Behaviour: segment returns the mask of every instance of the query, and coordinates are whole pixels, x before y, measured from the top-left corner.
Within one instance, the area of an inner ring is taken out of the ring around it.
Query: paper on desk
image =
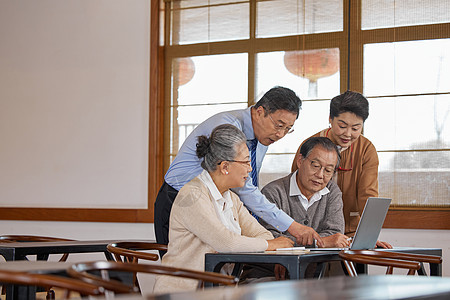
[[[302,254],[309,253],[310,251],[309,247],[307,250],[305,247],[292,247],[290,248],[279,248],[275,250],[271,251],[266,251],[263,253],[270,254]]]
[[[301,250],[305,250],[305,247],[290,247],[288,248],[277,248],[276,251],[288,251]]]

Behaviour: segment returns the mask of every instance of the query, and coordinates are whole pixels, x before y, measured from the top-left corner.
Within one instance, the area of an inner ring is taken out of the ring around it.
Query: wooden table
[[[24,242],[4,243],[0,243],[0,255],[4,257],[6,261],[20,260],[24,260],[27,255],[37,255],[38,260],[45,260],[49,254],[78,253],[88,253],[103,252],[108,260],[113,260],[113,256],[107,251],[106,246],[110,243],[118,242],[115,240],[93,240],[91,241],[69,241],[47,242]]]
[[[209,253],[205,255],[205,271],[219,272],[222,267],[225,263],[267,263],[280,264],[286,267],[291,279],[304,279],[307,266],[312,263],[323,263],[333,261],[339,261],[342,259],[338,256],[339,251],[315,251],[311,249],[310,253],[305,253],[293,251],[279,251],[280,253],[274,251],[266,252],[221,253]],[[442,256],[442,249],[436,248],[423,248],[399,247],[394,249],[384,251],[393,251],[409,253],[425,254]],[[430,264],[430,275],[435,276],[442,276],[442,265]],[[358,273],[367,273],[367,266],[361,265],[358,269]],[[205,283],[205,286],[211,286],[213,283]]]
[[[207,289],[201,291],[167,294],[156,296],[148,296],[140,299],[155,300],[208,300],[212,299],[241,300],[268,299],[294,299],[298,300],[327,299],[339,300],[344,299],[378,300],[383,299],[450,299],[450,278],[442,277],[412,276],[385,275],[377,276],[362,275],[357,277],[349,277],[343,276],[331,277],[320,280],[313,279],[278,281],[245,285],[237,287],[218,287]],[[134,298],[127,297],[122,299],[139,299],[138,297]]]
[[[24,261],[9,261],[0,263],[0,270],[12,271],[21,272],[25,272],[41,274],[51,274],[66,273],[66,270],[74,263],[66,262],[59,262],[37,261],[28,261],[22,260]]]
[[[0,243],[0,255],[4,257],[7,262],[18,261],[25,260],[27,255],[36,255],[41,264],[34,264],[35,272],[41,267],[41,273],[54,274],[49,269],[45,270],[45,268],[53,268],[51,267],[44,267],[46,263],[51,263],[45,261],[50,254],[77,253],[104,253],[107,260],[114,260],[112,255],[106,248],[108,244],[123,241],[131,242],[139,240],[92,240],[90,241],[69,241],[47,242],[24,242],[4,243]],[[14,285],[8,285],[6,291],[6,299],[22,299],[23,294],[18,292]],[[153,240],[144,240],[147,242],[156,242]]]

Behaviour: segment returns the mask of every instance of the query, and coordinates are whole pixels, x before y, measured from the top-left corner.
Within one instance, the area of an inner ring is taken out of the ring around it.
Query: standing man
[[[282,232],[287,231],[296,238],[298,243],[310,245],[317,239],[317,244],[322,245],[321,237],[310,227],[299,224],[284,212],[268,201],[258,188],[258,175],[265,155],[269,145],[279,140],[287,134],[292,132],[294,123],[298,117],[301,106],[301,100],[292,90],[282,87],[274,87],[267,92],[255,105],[246,109],[222,112],[211,117],[197,126],[184,142],[174,160],[171,164],[165,176],[165,180],[156,198],[154,214],[155,230],[157,242],[163,244],[168,244],[169,219],[171,207],[178,192],[183,186],[202,172],[201,161],[196,154],[197,137],[203,135],[209,136],[212,130],[220,124],[231,124],[243,131],[247,139],[247,145],[250,150],[252,171],[243,188],[232,189],[239,195],[240,199],[253,214],[261,218]]]

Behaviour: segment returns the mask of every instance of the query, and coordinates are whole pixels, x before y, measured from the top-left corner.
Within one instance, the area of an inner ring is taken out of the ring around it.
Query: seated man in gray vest
[[[323,247],[348,247],[350,242],[348,237],[344,235],[344,223],[342,194],[335,181],[331,180],[339,164],[340,154],[334,143],[326,137],[312,137],[302,145],[297,163],[298,170],[285,177],[276,180],[266,185],[262,190],[267,199],[285,212],[297,222],[303,225],[310,226],[322,237]],[[284,268],[276,264],[275,269],[273,265],[267,265],[264,267],[260,266],[247,271],[245,277],[263,277],[275,275],[276,279],[284,279]],[[287,232],[281,233],[272,226],[260,219],[261,224],[269,230],[275,237],[286,236],[296,242],[295,238]],[[307,246],[296,243],[295,246]]]

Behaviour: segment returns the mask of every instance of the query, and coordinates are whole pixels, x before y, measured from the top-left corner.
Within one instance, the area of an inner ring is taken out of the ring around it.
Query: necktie
[[[251,168],[252,166],[251,176],[253,184],[256,187],[258,187],[258,177],[256,165],[256,151],[258,140],[256,139],[254,139],[250,141],[250,144],[249,149],[251,156]]]
[[[250,141],[249,149],[251,157],[251,164],[252,170],[250,176],[251,174],[252,181],[254,186],[257,187],[258,187],[258,181],[256,163],[256,150],[258,142],[258,141],[256,138]],[[249,210],[252,216],[256,218],[256,220],[259,220],[259,217],[253,212]]]

